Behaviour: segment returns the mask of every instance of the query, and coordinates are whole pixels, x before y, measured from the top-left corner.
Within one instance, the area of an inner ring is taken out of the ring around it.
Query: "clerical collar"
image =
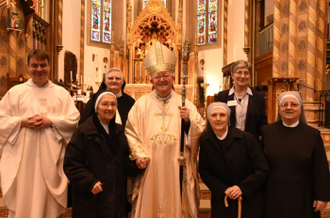
[[[216,135],[219,140],[221,140],[225,139],[228,133],[228,129],[227,127],[225,134],[224,132],[223,136],[220,137]]]
[[[299,120],[291,125],[286,124],[282,119],[282,121],[283,125],[290,128],[294,128],[294,127],[298,126],[299,122]]]
[[[170,98],[171,98],[172,94],[172,89],[170,93],[168,96],[164,97],[164,98],[159,96],[157,93],[158,92],[154,92],[156,93],[156,98],[159,100],[165,102],[163,103],[167,103]]]

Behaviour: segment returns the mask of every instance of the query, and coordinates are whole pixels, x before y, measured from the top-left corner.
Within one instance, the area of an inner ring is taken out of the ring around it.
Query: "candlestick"
[[[205,83],[201,83],[201,85],[204,90],[204,99],[205,97],[204,101],[205,99],[204,104],[204,110],[203,117],[205,121],[206,119],[206,115],[207,101],[207,87],[210,85],[208,84],[204,82]]]

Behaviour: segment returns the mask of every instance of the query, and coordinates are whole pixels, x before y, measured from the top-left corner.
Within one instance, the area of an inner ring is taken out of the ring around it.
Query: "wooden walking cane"
[[[238,198],[238,216],[236,217],[241,218],[242,207],[242,203],[241,200],[242,202],[241,198]],[[228,195],[226,195],[224,199],[224,201],[225,207],[229,207],[228,200]]]

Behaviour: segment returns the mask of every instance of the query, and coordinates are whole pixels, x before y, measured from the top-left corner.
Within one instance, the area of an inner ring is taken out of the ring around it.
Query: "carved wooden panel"
[[[65,51],[64,62],[64,81],[66,82],[70,82],[70,73],[72,70],[72,77],[73,81],[78,81],[76,80],[80,78],[76,78],[77,70],[77,60],[76,55],[69,51]]]

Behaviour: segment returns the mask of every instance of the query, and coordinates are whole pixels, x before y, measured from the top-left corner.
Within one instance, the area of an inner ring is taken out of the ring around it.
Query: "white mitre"
[[[156,42],[150,49],[144,59],[143,63],[150,76],[153,76],[155,73],[160,72],[167,71],[173,73],[175,72],[176,62],[176,58],[173,52],[165,46],[159,42]]]

